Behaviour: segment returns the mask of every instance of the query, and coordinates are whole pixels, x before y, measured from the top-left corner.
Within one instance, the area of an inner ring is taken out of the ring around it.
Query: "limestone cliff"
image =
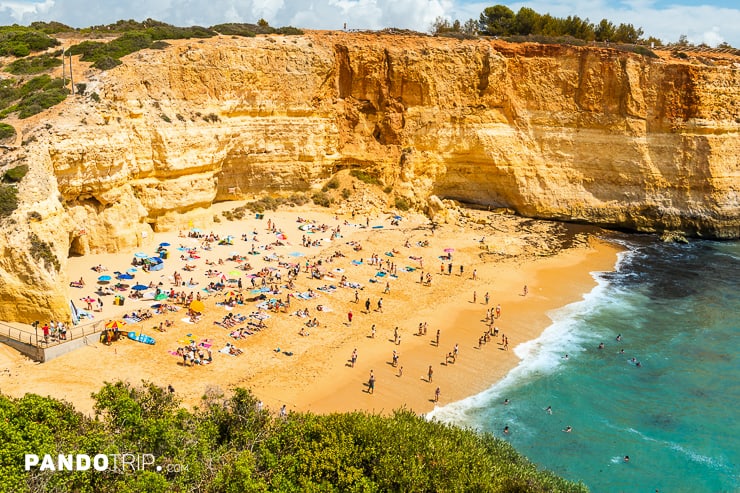
[[[336,32],[312,32],[298,37],[275,36],[176,41],[164,50],[146,50],[126,57],[123,65],[104,73],[86,72],[86,92],[23,123],[23,146],[3,151],[2,164],[26,162],[32,170],[20,186],[21,205],[4,229],[0,241],[6,253],[0,263],[0,320],[26,320],[62,316],[67,312],[66,275],[34,261],[28,247],[28,229],[49,245],[63,265],[67,255],[132,248],[147,242],[151,231],[185,225],[187,213],[205,216],[211,203],[262,193],[312,189],[341,169],[361,167],[420,207],[433,195],[486,206],[512,208],[522,215],[592,223],[641,231],[679,230],[696,237],[740,238],[740,65],[732,63],[699,66],[604,49],[411,36]]]

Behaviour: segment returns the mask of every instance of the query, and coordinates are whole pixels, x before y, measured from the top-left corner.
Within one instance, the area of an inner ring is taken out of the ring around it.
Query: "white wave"
[[[467,426],[477,427],[475,418],[493,402],[503,401],[512,388],[517,387],[528,381],[556,372],[561,365],[567,364],[587,347],[592,347],[594,339],[598,339],[604,334],[599,334],[581,324],[580,319],[608,301],[611,295],[609,294],[610,282],[595,271],[592,275],[598,284],[579,301],[553,311],[547,314],[553,323],[536,339],[522,343],[514,347],[514,352],[520,358],[521,362],[501,380],[485,391],[458,401],[436,408],[427,414],[427,419]]]

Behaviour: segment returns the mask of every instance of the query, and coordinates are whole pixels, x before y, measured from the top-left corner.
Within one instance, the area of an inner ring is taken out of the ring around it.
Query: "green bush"
[[[210,113],[207,115],[203,116],[203,120],[213,123],[218,122],[220,121],[220,117],[214,113]]]
[[[94,92],[90,94],[90,98],[95,102],[97,103],[101,101],[101,99],[97,92]]]
[[[53,267],[55,271],[60,271],[61,265],[53,250],[54,244],[43,241],[33,232],[28,235],[30,247],[29,252],[34,259],[38,262],[43,261],[45,268]]]
[[[353,169],[350,171],[350,175],[365,183],[373,185],[379,185],[381,184],[378,178],[362,170],[358,169]]]
[[[338,189],[340,185],[339,180],[335,177],[334,177],[325,185],[330,189]]]
[[[103,56],[97,60],[93,63],[93,67],[103,71],[112,69],[123,63],[115,58],[107,56]]]
[[[9,64],[4,70],[15,75],[38,74],[49,70],[52,68],[62,65],[62,60],[57,55],[49,54],[43,54],[38,56],[18,59]]]
[[[317,191],[311,197],[314,204],[324,207],[330,207],[332,203],[331,198],[325,192],[321,192]]]
[[[133,491],[173,491],[240,492],[244,491],[439,492],[467,491],[489,493],[520,492],[587,492],[583,484],[574,484],[545,471],[540,471],[505,441],[486,434],[426,420],[410,411],[398,411],[389,417],[358,412],[321,415],[290,413],[282,419],[258,407],[258,400],[247,390],[237,388],[229,398],[214,390],[207,393],[198,409],[183,409],[173,393],[145,381],[137,388],[125,382],[107,383],[94,395],[94,417],[76,411],[70,404],[28,393],[19,399],[0,396],[0,421],[5,439],[3,449],[6,457],[23,457],[23,453],[47,453],[56,458],[57,454],[132,451],[150,452],[164,471],[140,470],[128,473],[89,470],[66,474],[38,470],[24,471],[23,460],[0,460],[0,475],[3,491],[30,491],[29,485],[42,483],[44,491],[114,492]],[[178,465],[177,472],[168,472],[168,465]]]
[[[15,25],[11,26],[0,26],[0,56],[9,56],[22,57],[27,56],[32,52],[42,51],[52,47],[60,45],[59,41],[49,36],[45,33],[31,28]]]
[[[86,83],[77,83],[76,85],[75,83],[76,93],[76,94],[80,95],[84,95],[87,87]]]
[[[24,164],[9,169],[4,172],[3,177],[3,181],[11,183],[18,183],[24,178],[28,171],[28,166]]]
[[[400,197],[400,196],[395,198],[395,206],[398,210],[403,211],[407,211],[410,209],[410,205],[409,200],[404,197]]]
[[[13,185],[0,184],[0,218],[5,218],[11,215],[18,207],[17,190],[15,186]]]
[[[351,192],[349,189],[345,188],[344,188],[341,193],[343,199],[347,200],[351,196]]]
[[[4,140],[15,136],[16,135],[16,131],[14,127],[8,124],[4,123],[0,123],[0,140]]]

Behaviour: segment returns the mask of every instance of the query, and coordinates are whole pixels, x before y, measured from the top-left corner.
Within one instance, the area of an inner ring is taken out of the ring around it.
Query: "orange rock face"
[[[526,216],[592,223],[647,232],[679,231],[688,235],[713,238],[739,238],[740,230],[740,60],[693,64],[599,48],[528,44],[370,33],[310,32],[304,35],[174,41],[165,50],[147,50],[125,57],[123,65],[104,73],[77,74],[87,85],[86,94],[74,97],[23,124],[24,146],[6,153],[3,159],[27,162],[32,169],[21,187],[22,203],[3,241],[18,257],[0,264],[0,320],[29,319],[66,312],[66,298],[57,286],[66,282],[62,275],[32,260],[26,245],[29,229],[50,244],[62,264],[69,254],[132,248],[147,241],[147,231],[175,228],[187,222],[183,213],[205,212],[213,202],[267,192],[307,191],[319,187],[337,170],[360,167],[420,208],[432,197],[513,209]],[[21,298],[43,308],[26,318],[17,307]],[[43,219],[32,223],[25,220],[29,211],[39,211]]]

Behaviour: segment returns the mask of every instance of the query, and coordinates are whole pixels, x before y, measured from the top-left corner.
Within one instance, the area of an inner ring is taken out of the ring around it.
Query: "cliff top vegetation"
[[[539,470],[503,440],[436,422],[429,422],[408,411],[398,411],[389,417],[359,413],[320,415],[291,412],[279,417],[262,408],[251,392],[239,389],[228,399],[217,389],[210,389],[203,398],[202,406],[193,410],[182,409],[174,392],[145,382],[139,388],[120,382],[106,384],[95,395],[95,418],[76,412],[71,404],[29,393],[19,400],[0,396],[0,432],[5,438],[4,459],[0,464],[0,491],[66,491],[89,492],[128,491],[418,491],[543,492],[547,491],[584,492],[586,487],[562,479],[549,472]],[[56,462],[59,454],[114,455],[123,453],[152,455],[154,464],[124,472],[113,470],[111,458],[108,470],[56,471],[38,466],[24,471],[24,456],[29,453],[41,456],[48,453]]]

